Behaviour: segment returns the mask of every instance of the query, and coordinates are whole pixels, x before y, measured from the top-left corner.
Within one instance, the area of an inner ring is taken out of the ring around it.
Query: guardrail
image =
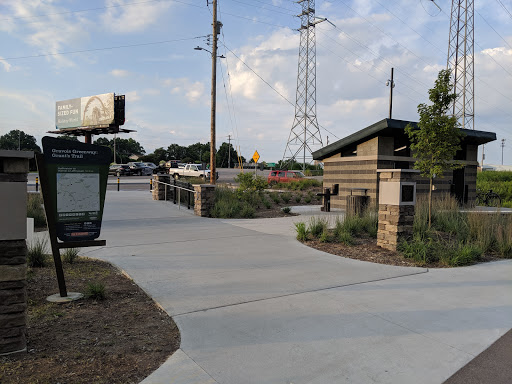
[[[164,200],[167,201],[167,192],[169,187],[173,189],[173,203],[178,204],[178,208],[181,209],[181,191],[183,190],[187,195],[187,209],[190,209],[191,205],[191,195],[195,195],[196,191],[192,189],[177,185],[175,179],[173,184],[167,183],[154,179],[152,179],[151,187],[155,183],[165,185],[164,190]]]

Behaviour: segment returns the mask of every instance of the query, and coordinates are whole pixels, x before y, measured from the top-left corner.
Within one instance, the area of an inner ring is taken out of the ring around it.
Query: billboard
[[[103,94],[67,100],[56,102],[55,119],[57,129],[62,129],[83,127],[106,126],[113,124],[115,115],[114,110],[114,93]]]

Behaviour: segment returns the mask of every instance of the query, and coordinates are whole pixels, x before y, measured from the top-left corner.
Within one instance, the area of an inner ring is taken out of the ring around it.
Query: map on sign
[[[100,211],[100,181],[99,174],[95,173],[57,173],[57,212],[73,212],[96,211]]]
[[[252,158],[253,159],[255,163],[257,163],[260,157],[259,153],[256,150]]]

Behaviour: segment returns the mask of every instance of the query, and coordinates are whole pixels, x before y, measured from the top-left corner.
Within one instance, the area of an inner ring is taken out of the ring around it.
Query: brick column
[[[167,200],[170,200],[172,196],[170,192],[170,188],[168,185],[162,184],[156,181],[159,181],[165,183],[170,184],[170,179],[171,181],[170,175],[156,175],[153,180],[156,180],[153,184],[153,188],[152,193],[153,200],[165,200],[166,196],[165,190],[167,189]]]
[[[26,294],[27,250],[26,242],[27,228],[27,185],[28,159],[34,157],[33,152],[0,150],[0,355],[26,351],[26,320],[27,298]]]
[[[214,206],[215,194],[215,185],[205,184],[199,185],[194,185],[195,195],[194,210],[194,214],[198,216],[205,217],[209,217],[211,208]]]
[[[393,170],[378,170],[379,176],[379,207],[377,245],[386,249],[396,251],[398,243],[402,237],[410,237],[413,233],[413,226],[415,210],[416,193],[414,179],[419,171],[411,170],[391,169]]]

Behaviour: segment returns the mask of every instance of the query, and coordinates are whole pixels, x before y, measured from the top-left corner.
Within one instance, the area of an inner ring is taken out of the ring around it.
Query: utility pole
[[[231,135],[228,135],[228,168],[231,168],[230,163],[231,165],[230,160],[230,152],[231,144],[230,146]]]
[[[503,159],[503,153],[505,145],[505,141],[507,140],[503,139],[501,141],[502,156],[501,165],[503,165],[504,164]]]
[[[481,167],[482,172],[483,170],[484,163],[485,157],[485,144],[483,144],[482,147],[482,154]]]
[[[218,36],[222,23],[217,21],[217,0],[213,0],[213,21],[212,25],[213,29],[212,63],[212,75],[211,98],[211,128],[210,151],[210,184],[216,184],[216,76],[217,54],[217,46]]]
[[[113,144],[114,150],[114,164],[118,164],[116,162],[116,134],[114,134],[114,146]]]
[[[392,119],[392,113],[393,93],[393,88],[395,87],[394,78],[394,68],[391,68],[391,79],[388,79],[388,80],[385,85],[390,87],[389,111],[389,119]]]

